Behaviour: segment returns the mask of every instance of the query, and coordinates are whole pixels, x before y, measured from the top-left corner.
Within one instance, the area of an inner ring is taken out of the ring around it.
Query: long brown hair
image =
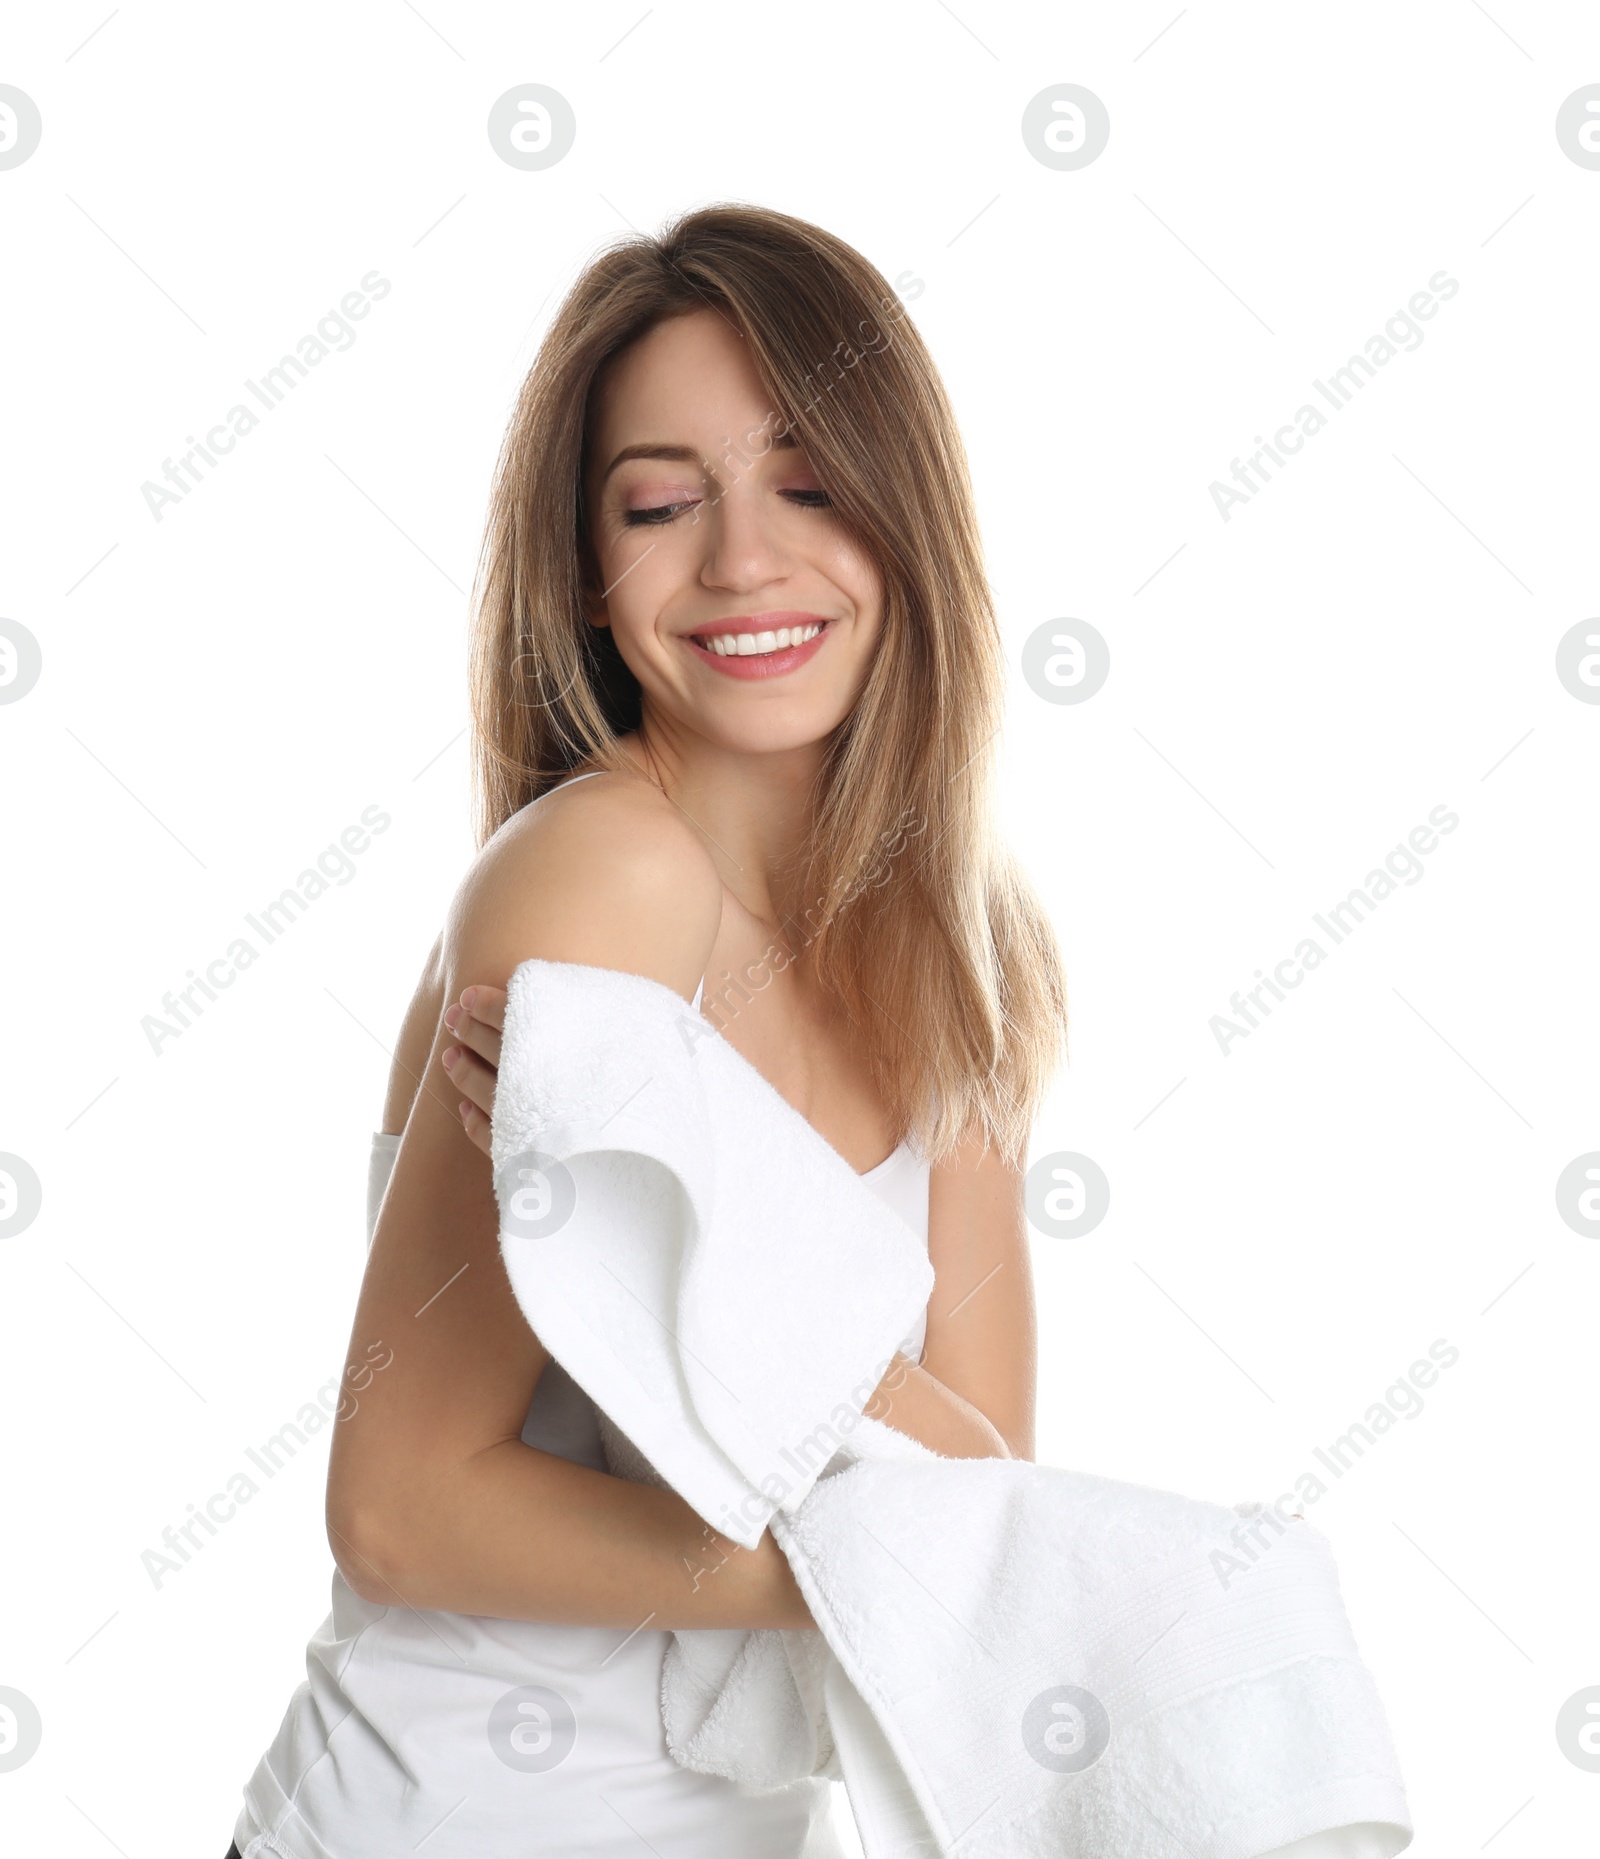
[[[991,824],[991,771],[1003,700],[1003,660],[962,442],[933,360],[883,276],[851,246],[815,225],[766,209],[733,203],[688,212],[656,236],[625,237],[590,262],[566,296],[525,380],[499,457],[475,595],[472,679],[478,844],[580,762],[626,770],[613,739],[640,723],[640,692],[608,629],[586,623],[599,583],[583,495],[593,386],[605,363],[663,319],[710,306],[742,334],[780,421],[794,431],[839,520],[879,568],[885,598],[879,645],[856,707],[829,739],[813,800],[815,824],[785,885],[784,946],[841,1005],[867,1054],[897,1133],[937,1161],[959,1141],[980,1134],[1011,1160],[1023,1161],[1033,1120],[1065,1048],[1066,1000],[1059,951],[1043,907]],[[733,997],[707,983],[707,1006]]]

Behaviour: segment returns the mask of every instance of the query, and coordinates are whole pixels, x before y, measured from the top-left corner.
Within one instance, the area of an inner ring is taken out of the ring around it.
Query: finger
[[[502,1041],[501,1033],[493,1026],[480,1021],[460,1007],[452,1006],[444,1015],[445,1023],[456,1039],[474,1052],[493,1069],[498,1066]]]
[[[492,1125],[489,1118],[475,1105],[463,1099],[460,1108],[464,1129],[474,1144],[486,1154],[491,1154]]]
[[[477,1020],[497,1032],[503,1032],[507,995],[503,989],[484,984],[475,984],[465,989],[460,997],[462,1006]]]
[[[474,1054],[462,1047],[452,1045],[441,1054],[441,1063],[453,1087],[485,1113],[492,1114],[494,1102],[497,1072]]]
[[[475,1050],[491,1064],[499,1064],[506,998],[505,991],[482,984],[477,984],[464,989],[459,1000],[446,1008],[443,1018],[448,1029]]]

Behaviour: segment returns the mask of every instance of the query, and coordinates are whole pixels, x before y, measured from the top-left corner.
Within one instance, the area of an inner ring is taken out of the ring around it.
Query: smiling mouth
[[[804,645],[821,634],[828,622],[812,621],[758,630],[732,630],[720,633],[705,631],[686,636],[690,644],[719,657],[766,657]]]

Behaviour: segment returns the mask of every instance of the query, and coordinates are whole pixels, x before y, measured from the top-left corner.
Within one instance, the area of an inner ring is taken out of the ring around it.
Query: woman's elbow
[[[354,1448],[366,1442],[336,1439],[326,1488],[325,1523],[330,1548],[345,1584],[362,1599],[380,1605],[401,1605],[417,1586],[415,1563],[419,1524],[417,1498],[431,1483],[415,1460],[409,1476],[401,1476],[392,1460],[374,1461]]]
[[[330,1491],[325,1517],[328,1541],[342,1580],[360,1599],[378,1605],[402,1604],[406,1578],[395,1548],[397,1537],[391,1522],[373,1513],[374,1509],[339,1499]]]

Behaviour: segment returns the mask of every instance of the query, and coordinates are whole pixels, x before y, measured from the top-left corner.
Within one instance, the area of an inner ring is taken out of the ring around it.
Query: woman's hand
[[[444,1050],[440,1058],[451,1084],[462,1094],[458,1109],[468,1136],[487,1155],[491,1150],[491,1123],[507,996],[503,989],[479,984],[464,989],[458,1002],[445,1010],[444,1021],[459,1043]]]

